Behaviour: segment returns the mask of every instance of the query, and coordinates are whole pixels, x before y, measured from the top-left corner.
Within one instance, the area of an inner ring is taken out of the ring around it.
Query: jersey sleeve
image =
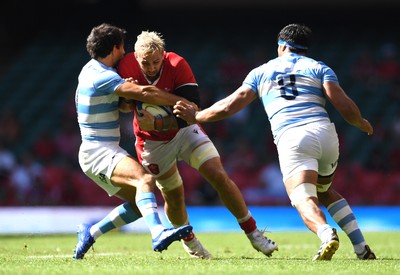
[[[246,77],[243,82],[242,85],[246,87],[251,89],[253,92],[258,93],[258,87],[260,82],[259,80],[260,78],[258,72],[258,68],[254,68],[256,69],[251,70]]]
[[[322,77],[321,76],[322,83],[329,82],[339,82],[337,76],[333,70],[322,62],[318,62],[318,70],[320,73]]]
[[[111,94],[115,92],[119,85],[123,84],[126,81],[119,76],[115,71],[108,70],[104,70],[101,74],[100,73],[98,78],[94,81],[94,88],[99,92],[105,94]]]

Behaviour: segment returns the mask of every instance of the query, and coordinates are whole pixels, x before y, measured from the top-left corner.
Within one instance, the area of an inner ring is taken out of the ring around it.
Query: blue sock
[[[136,193],[136,203],[146,223],[150,230],[151,234],[153,238],[157,237],[165,228],[160,220],[157,208],[157,204],[156,199],[154,193],[150,192],[143,193]]]
[[[92,236],[93,236],[95,240],[100,236],[118,227],[118,228],[130,223],[140,218],[135,212],[129,202],[125,202],[127,203],[122,204],[115,208],[105,217],[100,221],[91,227],[90,232]]]
[[[340,227],[347,235],[350,239],[356,253],[361,253],[364,249],[366,243],[362,233],[359,227],[355,216],[349,205],[345,199],[341,199],[328,206],[327,210],[335,221]]]

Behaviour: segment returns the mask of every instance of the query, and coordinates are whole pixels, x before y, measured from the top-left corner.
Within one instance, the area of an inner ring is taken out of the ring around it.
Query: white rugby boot
[[[257,229],[251,233],[247,234],[247,236],[251,243],[254,249],[255,249],[260,252],[269,257],[271,257],[273,252],[278,250],[278,246],[275,242],[264,236],[263,232],[258,229]]]

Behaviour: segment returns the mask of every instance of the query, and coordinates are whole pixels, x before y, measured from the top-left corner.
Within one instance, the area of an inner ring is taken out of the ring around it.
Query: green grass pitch
[[[279,244],[279,251],[269,258],[253,249],[244,234],[238,232],[222,233],[198,233],[197,235],[203,244],[213,255],[213,260],[200,260],[190,258],[184,251],[179,242],[174,242],[165,252],[157,253],[152,251],[150,234],[140,234],[116,232],[112,232],[99,238],[94,245],[94,250],[90,250],[83,260],[76,260],[72,258],[74,247],[77,241],[76,235],[0,235],[0,274],[177,274],[247,274],[251,275],[260,274],[352,274],[400,274],[400,232],[366,232],[365,237],[379,259],[372,261],[361,261],[356,259],[350,242],[343,232],[338,233],[341,241],[340,247],[330,262],[312,262],[311,259],[318,249],[320,244],[319,240],[313,233],[306,231],[300,232],[269,232],[265,234]]]

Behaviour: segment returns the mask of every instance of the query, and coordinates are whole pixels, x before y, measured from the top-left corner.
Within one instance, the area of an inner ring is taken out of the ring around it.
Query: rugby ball
[[[171,108],[168,106],[160,106],[142,102],[138,102],[137,104],[137,108],[138,112],[139,112],[144,109],[145,110],[152,114],[154,116],[160,116],[164,117],[172,114]]]

